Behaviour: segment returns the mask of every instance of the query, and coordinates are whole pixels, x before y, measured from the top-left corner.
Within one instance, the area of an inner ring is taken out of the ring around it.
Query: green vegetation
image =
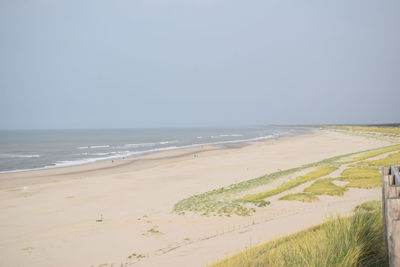
[[[348,168],[344,170],[341,174],[341,176],[346,177],[373,177],[380,176],[380,175],[379,171],[375,168],[365,167],[356,167],[352,168]]]
[[[375,160],[366,161],[366,164],[372,166],[380,167],[385,166],[396,165],[400,165],[400,153],[393,153],[386,157],[386,158]]]
[[[242,200],[250,202],[255,201],[259,201],[271,196],[275,195],[280,193],[298,186],[304,183],[317,179],[317,178],[325,176],[331,173],[337,169],[337,167],[329,166],[322,166],[304,176],[301,176],[297,178],[287,182],[281,185],[275,189],[255,194],[248,195],[240,199]]]
[[[326,159],[321,161],[290,169],[276,172],[221,188],[210,191],[189,197],[180,201],[174,205],[173,211],[179,215],[183,215],[187,212],[191,212],[206,216],[230,216],[235,215],[244,216],[248,216],[255,212],[257,207],[261,208],[270,205],[269,201],[264,200],[265,198],[285,191],[296,187],[308,181],[316,180],[321,177],[328,175],[336,169],[346,164],[353,163],[354,168],[346,169],[341,177],[331,179],[349,183],[341,188],[332,183],[324,182],[319,182],[310,186],[308,190],[312,190],[313,194],[341,195],[348,187],[369,188],[380,186],[380,175],[377,169],[379,166],[400,164],[400,153],[393,154],[384,159],[367,161],[367,159],[388,153],[400,150],[400,145],[393,145],[387,147],[342,155]],[[299,172],[310,168],[317,168],[304,176],[300,176],[286,183],[275,189],[255,194],[245,195],[246,191],[268,184],[277,179],[294,175]],[[298,195],[292,196],[290,195],[283,197],[289,200],[294,200],[305,201],[305,198],[316,200],[310,196]],[[363,172],[363,177],[358,176]],[[240,198],[241,195],[245,197]]]
[[[380,206],[375,202],[363,204],[357,207],[353,216],[349,217],[339,217],[331,219],[321,225],[313,227],[295,234],[284,237],[247,250],[212,265],[209,267],[257,267],[262,266],[266,267],[303,266],[317,266],[324,267],[337,266],[356,267],[361,266],[370,267],[387,266],[384,244],[384,240],[382,220]]]
[[[376,127],[358,126],[335,126],[330,128],[349,131],[354,132],[359,132],[374,133],[387,135],[400,136],[400,128],[398,127]]]
[[[349,187],[356,188],[360,188],[369,189],[379,187],[381,186],[381,182],[379,178],[378,179],[376,178],[371,177],[369,178],[360,178],[343,177],[336,179],[339,180],[349,182],[346,186],[348,189]]]
[[[148,230],[144,233],[141,235],[148,236],[157,236],[165,234],[163,233],[157,229],[159,227],[155,226],[154,227]]]
[[[375,150],[365,153],[353,159],[351,162],[360,161],[361,161],[374,157],[388,153],[400,150],[400,145],[393,145],[395,146],[391,146]]]
[[[359,166],[361,167],[347,168],[341,173],[341,177],[335,178],[328,178],[320,179],[316,181],[310,186],[304,189],[302,193],[290,195],[280,198],[280,200],[294,200],[305,201],[301,199],[302,197],[312,199],[312,195],[321,195],[342,196],[348,188],[352,187],[355,188],[367,188],[367,189],[381,186],[381,181],[380,174],[376,167],[371,167]],[[334,180],[347,182],[347,184],[343,186],[340,186],[333,183]]]
[[[136,253],[132,253],[129,257],[128,255],[128,259],[142,259],[146,257],[145,255]]]
[[[380,174],[377,168],[371,167],[367,167],[361,166],[363,167],[359,167],[349,168],[344,170],[339,178],[336,178],[336,180],[344,181],[348,182],[345,187],[366,188],[372,188],[381,186],[381,179]]]
[[[310,186],[304,189],[304,193],[305,192],[317,195],[325,195],[338,196],[342,196],[346,190],[346,188],[341,186],[336,185],[331,181],[335,180],[331,178],[324,178],[326,179],[321,179],[316,181]]]
[[[192,196],[182,200],[175,204],[173,210],[178,214],[183,215],[187,212],[192,212],[207,216],[211,215],[228,216],[234,215],[247,216],[252,214],[255,210],[254,208],[244,206],[244,202],[235,198],[236,195],[240,193],[269,183],[276,179],[289,175],[309,167],[310,166],[303,166],[301,167],[280,171],[235,184],[233,184],[228,187],[213,190],[205,193]],[[261,201],[254,201],[253,204],[259,207],[269,205],[268,201],[259,200]]]
[[[289,194],[282,197],[278,199],[281,200],[291,200],[305,202],[314,202],[319,200],[320,199],[313,194],[303,193],[297,193],[293,194]]]
[[[355,207],[355,212],[373,212],[376,210],[380,210],[382,207],[382,201],[380,201],[374,200],[376,201],[371,201],[363,203]]]

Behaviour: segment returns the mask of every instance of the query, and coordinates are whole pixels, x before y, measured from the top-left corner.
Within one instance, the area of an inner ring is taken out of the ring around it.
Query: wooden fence
[[[392,267],[400,267],[400,166],[392,166],[390,167],[384,167],[382,173],[382,194],[383,212],[383,216],[385,231],[386,246],[388,254],[389,266]]]

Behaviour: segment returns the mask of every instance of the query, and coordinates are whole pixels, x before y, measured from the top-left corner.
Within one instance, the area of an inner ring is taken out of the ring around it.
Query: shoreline
[[[152,165],[148,163],[166,160],[166,161],[177,158],[193,157],[195,155],[213,151],[231,150],[240,149],[249,146],[253,146],[259,144],[266,144],[282,140],[295,138],[303,136],[310,136],[314,135],[319,131],[316,129],[311,129],[310,131],[300,133],[298,132],[284,135],[277,137],[265,138],[258,140],[248,142],[238,141],[218,144],[216,143],[205,145],[199,145],[188,147],[147,153],[142,155],[116,159],[104,160],[80,164],[65,166],[56,166],[49,168],[40,168],[23,171],[0,172],[0,189],[4,189],[4,182],[9,181],[12,187],[29,185],[46,182],[54,182],[58,180],[62,180],[63,176],[78,174],[90,173],[92,172],[97,173],[100,171],[108,171],[121,168],[125,166],[138,165],[142,164],[144,168],[148,167],[152,167]],[[58,175],[62,179],[54,179],[46,180],[45,177],[53,177]],[[19,182],[14,179],[21,179]],[[40,176],[40,180],[35,179]],[[14,186],[14,181],[16,185]]]
[[[275,134],[264,136],[245,139],[231,140],[211,142],[197,144],[193,144],[185,145],[178,147],[174,147],[158,148],[150,150],[144,151],[132,151],[126,155],[110,156],[102,158],[93,158],[73,160],[68,164],[61,164],[53,163],[53,165],[24,169],[10,170],[0,171],[0,175],[5,174],[25,172],[38,171],[52,169],[65,168],[77,166],[81,166],[91,164],[102,162],[119,161],[119,160],[132,159],[138,158],[149,155],[171,151],[177,151],[197,148],[207,146],[219,147],[219,149],[226,149],[240,147],[245,146],[250,143],[267,141],[268,140],[276,140],[282,138],[301,135],[305,134],[309,134],[317,130],[313,128],[306,128],[310,131],[306,132],[300,132],[299,130],[295,130],[295,132],[290,132],[275,136]],[[300,129],[304,129],[304,127],[299,127]]]

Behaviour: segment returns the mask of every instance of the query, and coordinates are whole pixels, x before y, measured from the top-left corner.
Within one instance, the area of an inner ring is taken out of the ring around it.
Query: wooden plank
[[[391,252],[394,254],[390,255],[389,256],[389,266],[392,267],[400,267],[400,220],[396,220],[392,222],[392,236],[393,240],[391,240],[391,245],[392,247]]]
[[[394,177],[394,184],[399,185],[400,185],[400,170],[399,172],[400,167],[398,166],[391,166],[391,171],[390,169],[391,175],[395,176]]]
[[[387,166],[385,167],[384,167],[381,169],[382,175],[389,175],[391,170],[391,167]]]
[[[400,185],[389,185],[388,188],[388,197],[392,198],[396,198],[400,197]]]
[[[388,248],[387,246],[388,251],[389,267],[400,267],[400,262],[396,260],[399,256],[399,251],[396,251],[398,244],[400,236],[399,230],[398,223],[400,219],[400,198],[386,198],[387,212],[387,216],[386,220],[387,224],[387,230]]]
[[[388,193],[389,179],[388,177],[390,173],[390,167],[383,167],[382,170],[382,207],[384,234],[384,236],[386,251],[388,250],[389,240],[388,242],[387,223],[387,209],[386,200]]]

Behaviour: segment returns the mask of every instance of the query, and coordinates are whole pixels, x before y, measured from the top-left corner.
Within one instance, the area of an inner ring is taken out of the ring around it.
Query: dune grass
[[[383,134],[387,135],[400,136],[400,128],[398,127],[381,127],[363,126],[332,126],[334,127],[329,127],[331,128],[349,131],[354,132],[363,132],[374,133]]]
[[[347,184],[346,185],[347,188],[353,187],[351,188],[358,188],[369,189],[379,187],[381,186],[381,181],[378,176],[378,178],[371,177],[367,178],[362,178],[354,177],[356,178],[350,177],[341,177],[336,180],[345,181],[349,183]]]
[[[222,216],[229,216],[233,215],[246,216],[250,215],[256,210],[253,208],[244,206],[242,201],[234,198],[236,195],[240,193],[269,183],[276,179],[295,173],[309,167],[309,165],[280,171],[231,185],[230,186],[217,189],[200,194],[194,195],[180,201],[173,206],[173,211],[179,215],[183,215],[187,212],[193,212],[205,216],[213,215]],[[257,206],[266,206],[270,202],[261,200],[253,203]]]
[[[312,181],[329,174],[334,170],[347,163],[354,163],[359,167],[372,167],[376,168],[385,165],[389,162],[397,162],[397,156],[391,156],[390,160],[382,161],[365,161],[367,159],[390,152],[399,151],[400,145],[393,145],[387,147],[342,155],[337,156],[325,159],[321,161],[286,170],[276,172],[221,188],[188,197],[175,204],[172,211],[182,216],[183,215],[190,212],[205,216],[230,216],[235,215],[244,216],[248,216],[255,212],[257,207],[264,207],[271,204],[263,198],[280,193],[298,186],[305,182]],[[304,176],[298,177],[291,181],[284,184],[278,188],[257,194],[250,194],[240,198],[247,191],[268,184],[277,179],[294,175],[298,172],[316,167],[317,169]],[[352,174],[334,179],[349,182],[348,187],[370,188],[381,185],[379,181],[371,176],[354,178]],[[298,201],[302,196],[291,196],[288,198],[297,198]],[[355,159],[350,159],[355,155],[360,155]],[[330,188],[326,188],[329,194]]]
[[[293,200],[302,201],[301,199],[302,197],[312,199],[314,198],[311,196],[322,195],[339,196],[343,196],[347,189],[351,187],[356,188],[361,188],[368,189],[377,187],[381,186],[381,180],[379,170],[375,167],[365,166],[361,166],[349,168],[346,169],[342,172],[340,177],[334,178],[324,178],[316,180],[313,184],[303,190],[303,193],[288,195],[281,198],[278,200]],[[347,184],[343,186],[337,185],[332,182],[335,181],[340,181],[347,182]]]
[[[373,177],[380,176],[380,174],[377,168],[369,167],[365,167],[361,166],[363,167],[358,167],[348,168],[342,171],[341,176],[346,177]]]
[[[349,217],[338,217],[330,219],[321,225],[315,226],[308,229],[261,245],[250,249],[209,266],[210,267],[258,267],[262,266],[266,267],[301,266],[318,266],[322,267],[339,266],[354,267],[362,266],[368,267],[387,266],[386,256],[384,246],[384,240],[381,209],[379,202],[368,202],[355,208],[355,212],[353,216]]]
[[[400,165],[400,152],[398,153],[394,153],[387,156],[386,158],[375,160],[366,161],[365,163],[370,166],[380,167],[384,166],[399,165]]]
[[[348,182],[346,185],[347,188],[351,187],[358,188],[372,188],[381,186],[381,177],[379,172],[377,168],[375,167],[360,166],[360,167],[347,168],[342,172],[341,177],[334,179]]]
[[[353,162],[358,161],[362,161],[370,158],[385,154],[391,152],[397,151],[400,150],[400,145],[395,145],[391,146],[375,150],[371,151],[368,152],[358,156],[351,161]]]
[[[346,187],[338,186],[331,182],[335,179],[329,178],[324,178],[326,179],[321,179],[316,181],[310,186],[304,189],[304,192],[310,193],[316,195],[324,195],[339,196],[343,196],[344,192],[347,190]]]
[[[305,193],[296,193],[292,194],[289,194],[284,196],[278,199],[281,200],[290,200],[304,202],[314,202],[319,200],[319,198],[313,194]]]
[[[375,201],[371,201],[365,202],[355,207],[354,211],[357,212],[368,212],[379,211],[382,207],[382,201],[374,200]]]
[[[337,169],[337,167],[331,166],[322,166],[304,176],[301,176],[297,178],[287,182],[274,189],[264,192],[253,194],[248,195],[240,199],[244,201],[249,201],[249,202],[262,200],[266,198],[283,192],[298,186],[302,184],[316,179],[324,176],[328,175]]]
[[[158,230],[158,226],[155,226],[149,229],[144,233],[141,235],[146,236],[156,236],[163,235],[164,233]]]

